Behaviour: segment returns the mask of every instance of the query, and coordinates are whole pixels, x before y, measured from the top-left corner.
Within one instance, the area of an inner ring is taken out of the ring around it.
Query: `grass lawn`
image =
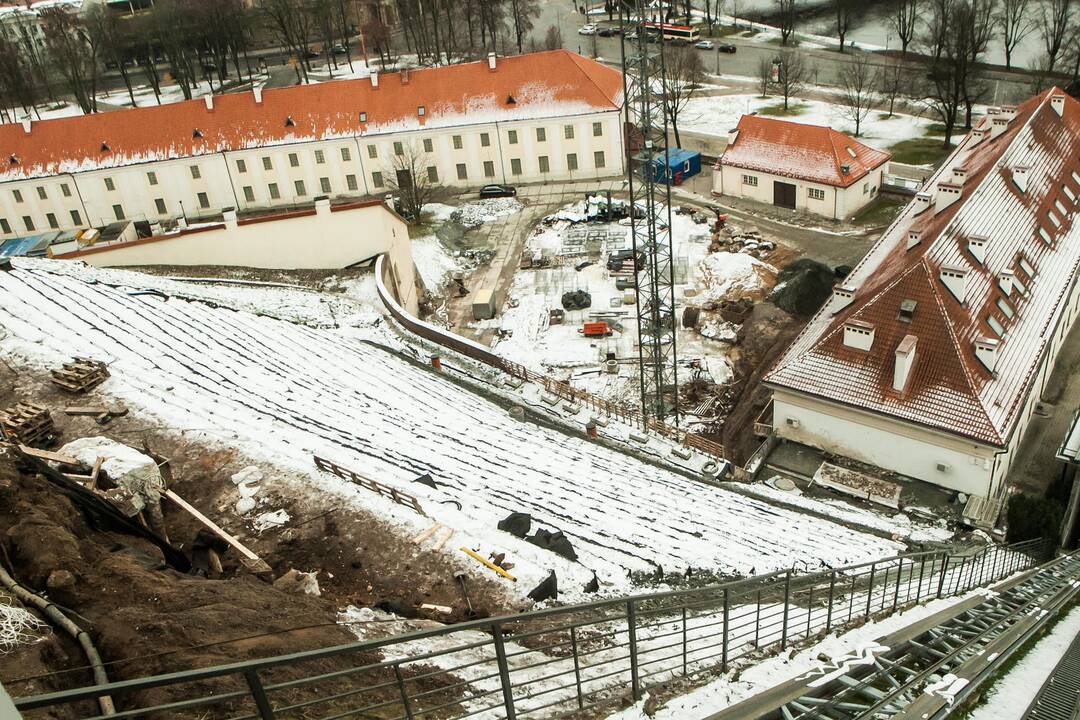
[[[943,140],[939,138],[916,138],[898,142],[887,149],[893,154],[892,160],[900,163],[918,165],[935,165],[944,159],[953,146],[946,149],[943,145]]]
[[[854,223],[871,227],[883,226],[889,224],[906,204],[907,199],[892,195],[882,194],[872,203],[851,219]]]
[[[780,117],[788,117],[801,115],[806,109],[795,101],[789,104],[789,108],[785,110],[782,102],[775,105],[770,105],[757,110],[757,114],[762,115]]]

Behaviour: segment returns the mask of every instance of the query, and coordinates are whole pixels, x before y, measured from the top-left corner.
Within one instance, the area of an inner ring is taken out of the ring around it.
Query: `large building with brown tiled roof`
[[[994,109],[976,125],[854,270],[765,377],[774,394],[774,422],[777,435],[976,496],[999,498],[1017,449],[1078,310],[1077,270],[1080,265],[1080,223],[1076,223],[1080,189],[1080,103],[1055,87],[1014,108]]]
[[[358,79],[227,94],[160,106],[0,126],[0,238],[44,230],[98,226],[121,219],[158,221],[219,216],[228,207],[242,212],[310,205],[317,196],[346,200],[388,194],[417,174],[417,181],[457,187],[587,179],[623,174],[622,77],[618,71],[568,51],[559,50],[442,67],[406,70]]]
[[[891,157],[890,153],[872,148],[830,128],[745,114],[730,137],[725,151],[717,161],[713,181],[713,195],[748,199],[794,210],[800,210],[836,219],[849,218],[876,198]]]

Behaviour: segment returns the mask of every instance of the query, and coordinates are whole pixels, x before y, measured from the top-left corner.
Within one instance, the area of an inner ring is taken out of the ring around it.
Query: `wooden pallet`
[[[14,406],[0,411],[0,433],[5,438],[30,447],[48,446],[56,437],[55,427],[49,411],[46,407],[30,403],[19,402]]]
[[[76,393],[86,392],[105,381],[109,376],[109,372],[105,363],[90,359],[77,357],[72,361],[64,364],[62,369],[52,370],[52,379],[55,384],[64,389]]]

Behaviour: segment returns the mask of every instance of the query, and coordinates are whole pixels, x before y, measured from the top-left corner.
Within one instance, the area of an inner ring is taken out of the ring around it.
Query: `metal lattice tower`
[[[621,45],[628,160],[627,164],[633,249],[636,265],[636,289],[642,410],[646,418],[678,421],[674,283],[671,237],[671,194],[669,183],[656,181],[658,170],[666,178],[668,163],[667,140],[668,128],[664,104],[665,71],[661,40],[653,46],[648,42],[646,29],[648,0],[623,0],[620,4]],[[626,39],[630,31],[636,31],[636,39]],[[625,15],[628,6],[633,6],[632,16]]]

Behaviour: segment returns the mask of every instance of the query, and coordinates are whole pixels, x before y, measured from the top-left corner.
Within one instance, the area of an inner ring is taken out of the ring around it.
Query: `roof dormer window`
[[[1068,212],[1060,200],[1058,198],[1055,202],[1055,207],[1060,215],[1063,217],[1067,217],[1069,213]]]
[[[418,108],[417,113],[419,117],[424,117],[426,113],[426,109],[425,106],[421,105]]]
[[[1045,228],[1040,226],[1038,230],[1038,233],[1041,239],[1048,245],[1052,244],[1052,238],[1048,232]]]
[[[287,116],[286,120],[285,121],[285,126],[288,127],[295,127],[295,122],[291,116]]]
[[[11,154],[9,157],[9,162],[11,165],[15,165],[19,162],[18,158],[15,154]]]
[[[992,314],[987,316],[987,324],[998,338],[1004,337],[1005,332],[1004,327],[1000,321]]]
[[[362,110],[359,114],[359,122],[362,123],[366,123],[367,121],[367,113],[363,111]]]
[[[1019,266],[1029,278],[1034,278],[1035,274],[1035,270],[1033,267],[1026,259],[1022,254],[1018,258],[1018,264]]]
[[[1004,298],[999,298],[997,301],[997,306],[1005,316],[1008,319],[1012,319],[1015,314],[1014,310]]]
[[[106,141],[102,141],[100,147],[101,152],[110,152],[110,148]]]
[[[1075,193],[1071,189],[1067,184],[1062,186],[1063,193],[1067,196],[1070,201],[1075,203],[1076,199]]]
[[[506,104],[509,105],[514,105],[516,104],[516,100],[513,95],[508,95],[506,99]]]
[[[193,129],[192,135],[193,139],[199,139],[203,137],[203,135],[199,129],[195,128],[196,129]]]

